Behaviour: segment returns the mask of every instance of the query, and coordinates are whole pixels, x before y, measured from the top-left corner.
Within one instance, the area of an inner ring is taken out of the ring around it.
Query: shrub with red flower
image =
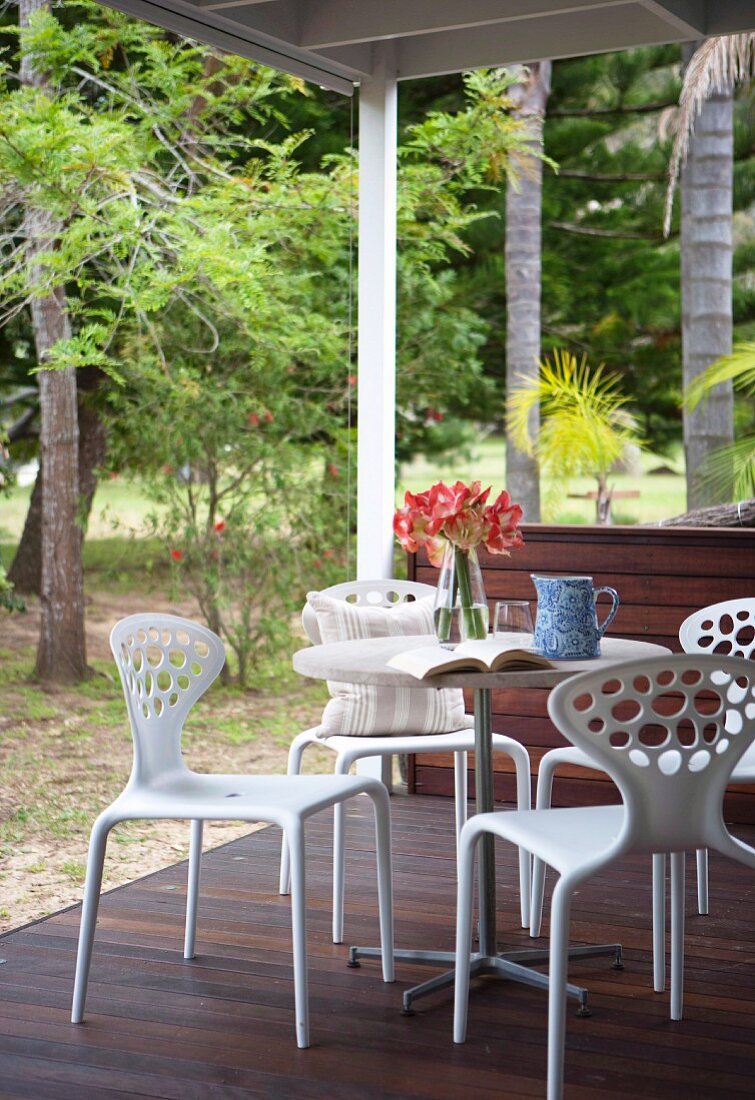
[[[180,549],[174,548],[170,550],[170,554],[172,559],[177,562],[182,560],[183,556],[183,553]]]

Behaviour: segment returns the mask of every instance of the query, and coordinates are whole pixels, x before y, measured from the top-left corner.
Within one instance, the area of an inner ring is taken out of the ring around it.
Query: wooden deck
[[[473,986],[468,1043],[456,1048],[451,1042],[451,991],[420,1001],[415,1018],[400,1017],[401,990],[432,973],[429,969],[399,965],[396,985],[383,985],[376,962],[352,971],[345,966],[346,948],[330,943],[328,820],[309,824],[309,905],[312,1048],[295,1049],[287,900],[276,895],[278,834],[268,828],[205,856],[197,960],[181,960],[185,865],[178,865],[113,891],[103,898],[90,985],[87,1022],[81,1027],[68,1023],[79,912],[77,907],[7,935],[0,944],[0,1097],[21,1100],[99,1100],[130,1097],[224,1100],[314,1098],[333,1100],[444,1100],[544,1096],[546,999],[540,991],[487,979]],[[627,969],[617,974],[603,958],[574,964],[571,974],[590,988],[593,1018],[568,1020],[567,1097],[594,1100],[609,1097],[711,1099],[753,1094],[755,1077],[755,874],[713,856],[711,872],[712,916],[696,916],[693,877],[688,877],[687,966],[684,1022],[669,1022],[667,996],[651,992],[649,869],[642,860],[629,861],[585,889],[575,901],[573,939],[623,942]],[[411,797],[393,799],[397,946],[452,949],[454,920],[453,805],[448,799]],[[354,807],[349,842],[346,930],[349,943],[376,943],[377,927],[371,833],[366,807]],[[515,925],[515,858],[505,845],[498,852],[500,939],[525,945],[528,939]],[[755,842],[755,829],[746,825],[740,834]]]

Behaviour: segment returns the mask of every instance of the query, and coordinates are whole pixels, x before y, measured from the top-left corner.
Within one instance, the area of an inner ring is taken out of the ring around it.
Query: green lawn
[[[683,459],[680,451],[670,459],[651,454],[643,454],[640,459],[642,473],[638,476],[618,473],[609,480],[618,492],[624,490],[640,490],[638,499],[615,500],[614,523],[650,523],[682,513],[686,510],[686,492]],[[448,481],[480,479],[485,484],[492,484],[494,493],[505,486],[505,439],[500,436],[488,436],[481,441],[470,455],[438,462],[419,458],[401,469],[399,477],[400,499],[406,489],[416,492],[425,489],[440,479]],[[595,502],[566,498],[556,504],[548,520],[555,523],[594,523]],[[595,482],[588,478],[574,479],[569,488],[569,493],[579,494],[596,489]],[[672,474],[650,472],[660,468],[669,468],[678,472]]]
[[[614,506],[614,523],[649,523],[685,512],[685,483],[681,453],[669,459],[653,455],[642,455],[641,462],[643,473],[639,476],[618,474],[610,480],[617,490],[640,490],[638,499],[617,500]],[[123,478],[102,481],[98,488],[88,528],[88,543],[116,538],[130,548],[127,553],[158,554],[158,547],[142,546],[139,551],[134,550],[145,530],[145,520],[150,507],[137,483]],[[497,491],[505,485],[505,444],[502,437],[488,436],[479,443],[470,455],[433,462],[420,458],[400,469],[397,488],[397,501],[401,502],[405,490],[419,491],[442,479],[447,481],[480,479]],[[15,488],[10,495],[0,499],[0,542],[16,542],[21,532],[32,487]],[[558,523],[588,523],[594,520],[594,503],[584,500],[566,498],[554,510],[552,521]],[[595,488],[594,482],[586,479],[576,479],[570,487],[570,493],[582,493]],[[662,467],[677,469],[677,474],[655,474],[650,471]],[[112,567],[111,548],[105,548],[104,557]],[[124,536],[137,536],[135,540],[124,540]]]

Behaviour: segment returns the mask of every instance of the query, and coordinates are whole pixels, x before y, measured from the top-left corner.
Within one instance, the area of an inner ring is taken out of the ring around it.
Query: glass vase
[[[434,612],[435,631],[440,645],[450,648],[467,639],[484,639],[488,632],[489,612],[478,555],[475,549],[463,550],[449,543],[445,550],[438,580]]]

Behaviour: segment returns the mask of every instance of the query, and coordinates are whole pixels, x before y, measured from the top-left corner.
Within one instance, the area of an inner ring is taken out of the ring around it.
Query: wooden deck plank
[[[177,865],[115,890],[103,897],[85,1025],[71,1026],[69,1015],[79,910],[74,908],[6,935],[0,947],[0,1089],[1,1100],[96,1100],[158,1097],[167,1100],[289,1100],[510,1100],[544,1096],[547,1005],[542,992],[489,979],[474,984],[468,1042],[458,1047],[451,1042],[452,1001],[449,990],[419,1003],[413,1019],[400,1017],[401,990],[433,973],[430,968],[399,963],[396,985],[383,984],[377,962],[366,961],[358,971],[345,967],[346,947],[330,943],[330,825],[325,815],[309,825],[308,912],[313,1047],[299,1052],[294,1044],[289,902],[277,894],[278,836],[273,828],[255,833],[204,856],[197,959],[181,959],[186,865]],[[627,969],[617,974],[600,958],[573,964],[571,977],[589,986],[594,1016],[586,1021],[568,1016],[567,1100],[604,1100],[606,1096],[702,1100],[751,1095],[755,1059],[755,874],[714,856],[711,865],[711,916],[696,915],[692,866],[688,877],[685,1019],[677,1024],[668,1019],[668,994],[653,994],[650,943],[650,870],[646,860],[627,860],[584,886],[575,901],[572,930],[575,942],[623,942]],[[450,948],[454,932],[453,807],[448,798],[393,798],[397,946]],[[359,804],[349,818],[346,933],[348,942],[377,943],[377,911],[370,811]],[[499,935],[514,947],[532,943],[517,923],[516,852],[498,844]],[[742,826],[739,835],[755,841],[755,828]]]

